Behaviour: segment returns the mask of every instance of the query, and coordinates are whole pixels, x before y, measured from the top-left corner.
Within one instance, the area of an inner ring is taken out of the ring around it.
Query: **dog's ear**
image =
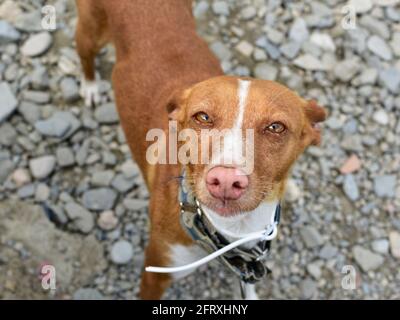
[[[189,89],[175,91],[171,96],[167,105],[167,110],[169,117],[170,120],[174,120],[179,122],[183,121],[184,117],[186,104],[191,92],[191,88],[187,88]]]
[[[305,114],[308,121],[305,127],[303,134],[307,138],[306,145],[319,145],[321,141],[321,130],[318,123],[325,121],[327,115],[326,111],[323,107],[319,106],[315,100],[306,101],[304,108]]]

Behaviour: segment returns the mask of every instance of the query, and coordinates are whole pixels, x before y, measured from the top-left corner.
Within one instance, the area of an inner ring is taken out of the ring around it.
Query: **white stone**
[[[133,257],[133,249],[131,243],[125,240],[121,240],[113,244],[111,251],[111,260],[116,264],[127,264]]]
[[[387,125],[389,122],[389,116],[385,110],[379,110],[375,112],[374,112],[373,116],[373,120],[378,123],[382,125]]]
[[[37,179],[43,179],[49,176],[53,171],[55,167],[56,162],[56,158],[54,156],[48,155],[50,156],[44,156],[30,160],[29,165],[32,175]]]
[[[34,57],[38,56],[42,54],[48,50],[52,43],[52,37],[50,33],[45,31],[46,32],[41,32],[37,34],[30,36],[26,42],[22,45],[21,49],[21,53],[26,56],[30,57]]]
[[[379,268],[383,263],[384,262],[384,258],[380,255],[374,253],[358,245],[353,248],[353,254],[356,261],[365,272]]]
[[[105,211],[101,213],[98,220],[98,224],[100,228],[106,231],[109,231],[115,228],[118,224],[118,219],[115,215],[113,211],[109,210],[110,211]]]
[[[371,245],[372,248],[375,252],[383,254],[387,254],[389,250],[389,241],[385,239],[377,239],[379,240],[374,240]]]
[[[18,168],[13,173],[11,177],[15,184],[18,188],[32,181],[31,180],[31,179],[28,169]]]
[[[391,254],[396,258],[400,258],[400,233],[396,232],[397,231],[393,231],[389,233],[389,237]]]
[[[367,12],[372,9],[373,4],[372,1],[373,0],[350,0],[348,3],[349,6],[353,7],[356,13],[363,13]]]
[[[372,0],[375,5],[382,6],[393,6],[399,4],[400,4],[400,0]]]
[[[334,42],[332,38],[329,34],[323,33],[314,32],[311,36],[310,39],[310,41],[316,45],[324,50],[331,51],[335,51],[336,49],[335,43]]]
[[[236,50],[242,54],[247,57],[250,57],[254,49],[254,47],[248,42],[244,40],[240,42],[236,45]]]
[[[323,66],[322,62],[315,57],[309,54],[303,54],[305,55],[300,56],[293,61],[294,65],[307,70],[317,71],[315,70],[323,70],[327,69]]]
[[[289,179],[287,182],[286,188],[285,199],[289,201],[289,202],[293,202],[297,200],[301,195],[301,191],[299,187],[298,187],[296,183],[293,179]]]

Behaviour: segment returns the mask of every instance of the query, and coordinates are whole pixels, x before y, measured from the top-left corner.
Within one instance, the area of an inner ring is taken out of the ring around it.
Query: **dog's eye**
[[[201,124],[206,125],[212,125],[213,123],[209,115],[203,112],[197,112],[193,117],[195,121]]]
[[[265,130],[269,132],[278,134],[283,133],[286,129],[286,128],[283,124],[279,122],[275,122],[266,127]]]

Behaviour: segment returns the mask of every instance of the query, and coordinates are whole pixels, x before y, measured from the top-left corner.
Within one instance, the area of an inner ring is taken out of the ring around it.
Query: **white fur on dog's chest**
[[[180,244],[170,245],[171,253],[170,252],[171,263],[171,267],[177,267],[192,263],[206,256],[207,252],[203,250],[200,246],[196,245],[185,246]],[[173,273],[172,275],[174,279],[179,279],[184,277],[188,275],[194,271],[194,269],[188,269],[190,270],[179,272]]]
[[[268,203],[264,202],[252,212],[248,212],[232,217],[222,217],[208,208],[203,207],[203,211],[211,221],[216,229],[230,241],[237,240],[242,235],[262,230],[264,228],[273,220],[278,202],[279,201]],[[208,254],[202,248],[197,245],[184,246],[180,244],[171,245],[171,267],[177,267],[182,266],[196,261],[206,256]],[[255,290],[255,286],[250,284],[245,284],[246,299],[254,300],[259,298],[258,297]],[[182,272],[179,272],[172,275],[174,279],[179,279],[186,276],[195,270],[193,269]],[[226,234],[227,232],[231,235],[237,235],[237,237],[233,237]],[[250,247],[256,243],[251,243],[247,246]]]

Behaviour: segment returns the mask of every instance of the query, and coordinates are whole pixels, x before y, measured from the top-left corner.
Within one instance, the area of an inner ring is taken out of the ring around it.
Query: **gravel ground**
[[[259,296],[270,299],[341,299],[400,298],[400,138],[400,0],[350,0],[350,4],[357,14],[354,27],[342,10],[348,1],[227,0],[223,1],[200,0],[193,4],[199,31],[219,58],[227,74],[249,75],[281,82],[308,98],[315,98],[329,110],[330,116],[325,125],[322,146],[309,148],[294,169],[283,211],[282,224],[267,264],[274,270],[272,276],[258,285]],[[148,229],[147,207],[148,195],[136,165],[132,160],[116,114],[110,76],[114,55],[112,47],[104,49],[97,62],[101,76],[101,104],[95,109],[85,108],[79,96],[80,69],[73,40],[76,15],[72,0],[45,1],[56,6],[58,29],[48,32],[40,28],[42,0],[2,0],[0,7],[0,298],[136,299]],[[165,296],[169,299],[232,298],[238,281],[219,266],[207,266],[172,286]],[[38,269],[43,262],[56,265],[58,286],[56,292],[43,291],[39,285]],[[342,287],[343,269],[346,265],[356,270],[356,288]]]

